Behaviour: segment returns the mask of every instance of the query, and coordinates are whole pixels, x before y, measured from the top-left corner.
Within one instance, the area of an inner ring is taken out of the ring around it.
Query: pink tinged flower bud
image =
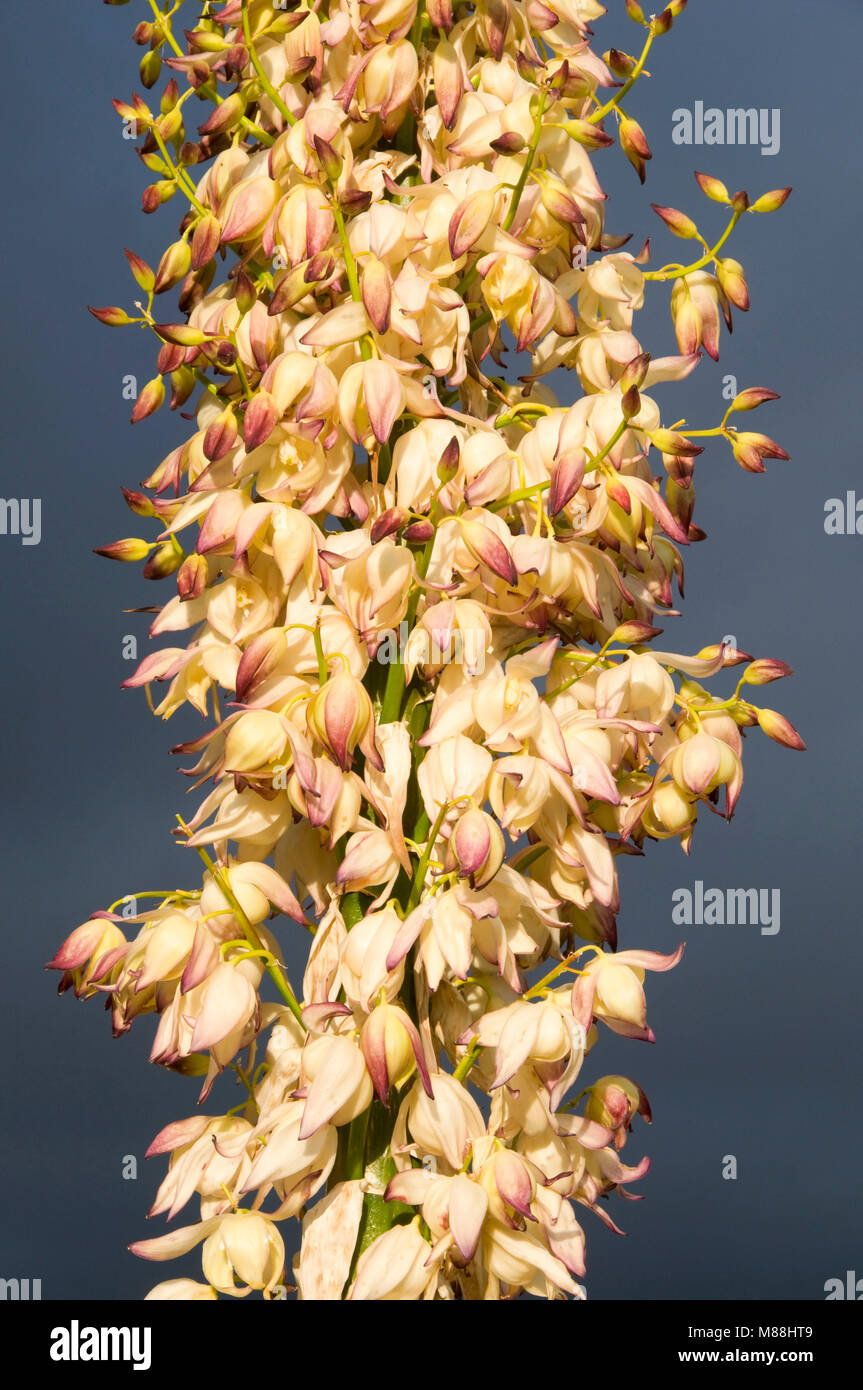
[[[473,557],[509,584],[515,586],[518,582],[518,573],[512,558],[501,538],[481,522],[474,519],[461,522],[462,536],[465,544]]]
[[[445,128],[449,131],[453,129],[461,100],[464,93],[464,78],[455,48],[446,40],[439,40],[434,50],[432,61],[434,92]]]
[[[672,774],[678,785],[700,797],[731,781],[739,771],[739,761],[727,744],[706,733],[696,733],[679,747],[672,756],[670,763]]]
[[[135,253],[127,249],[124,252],[136,282],[143,291],[148,294],[155,288],[155,274],[147,262]]]
[[[134,424],[158,411],[165,399],[165,386],[162,377],[157,377],[150,380],[141,391],[137,399],[131,415],[131,422]]]
[[[125,934],[107,917],[95,917],[74,930],[44,968],[65,972],[58,991],[63,992],[74,983],[79,996],[90,982],[98,983],[118,961],[118,953],[125,953],[127,944]]]
[[[268,177],[264,175],[242,181],[231,189],[220,212],[221,229],[221,243],[245,242],[261,231],[276,204],[278,196],[278,186]]]
[[[495,153],[505,155],[517,153],[526,148],[526,142],[522,136],[516,132],[508,131],[490,142],[490,147]]]
[[[600,1078],[590,1089],[585,1109],[586,1116],[609,1129],[616,1130],[629,1124],[634,1115],[642,1109],[642,1091],[633,1083],[623,1076],[612,1075]]]
[[[724,204],[730,203],[731,199],[729,192],[725,184],[717,178],[695,171],[695,177],[700,187],[707,197],[713,201]]]
[[[651,204],[652,209],[664,222],[674,235],[682,239],[692,239],[698,235],[698,229],[694,221],[682,212],[676,209],[655,204]]]
[[[191,254],[189,246],[185,239],[181,238],[168,247],[161,258],[155,277],[154,292],[160,294],[177,285],[187,274],[191,265]]]
[[[371,323],[380,334],[387,333],[390,323],[392,300],[392,281],[389,270],[377,257],[370,255],[363,264],[361,280],[362,300]]]
[[[763,434],[755,432],[737,432],[732,438],[732,454],[736,461],[745,469],[752,472],[765,472],[762,461],[764,457],[777,458],[788,462],[790,455],[773,440]]]
[[[191,268],[197,270],[210,263],[217,253],[221,238],[221,225],[218,218],[212,213],[208,213],[196,223],[191,240]]]
[[[548,179],[543,179],[540,184],[540,193],[542,205],[555,220],[566,225],[578,226],[584,223],[584,217],[574,198],[567,192],[563,186]]]
[[[254,637],[244,652],[237,671],[236,682],[237,699],[244,703],[251,700],[259,687],[277,668],[287,652],[287,643],[284,629],[271,629]]]
[[[731,407],[732,411],[750,411],[767,402],[779,399],[779,395],[765,388],[748,388],[737,395],[734,399]]]
[[[793,190],[790,186],[781,189],[773,190],[762,195],[752,204],[749,210],[756,213],[764,213],[776,211],[784,205]]]
[[[95,549],[93,553],[115,560],[130,563],[136,563],[146,558],[152,549],[151,545],[142,539],[134,538],[126,538],[117,541],[107,546]]]
[[[768,709],[760,709],[758,713],[758,723],[761,729],[774,741],[794,750],[805,751],[806,745],[797,732],[787,719],[776,711]]]
[[[88,306],[88,311],[100,322],[111,327],[126,326],[135,322],[120,306],[110,306],[99,308]]]
[[[648,437],[653,445],[663,453],[688,458],[694,457],[703,452],[703,447],[695,445],[684,436],[675,431],[663,428],[648,432]]]
[[[548,512],[551,517],[557,516],[572,499],[581,487],[585,475],[586,465],[586,456],[582,449],[573,448],[560,455],[553,468],[548,496]]]
[[[343,771],[349,770],[357,744],[365,752],[367,748],[374,748],[374,715],[371,699],[360,681],[346,670],[342,670],[326,682],[308,704],[307,719],[309,728],[334,757]]]
[[[321,136],[316,134],[313,138],[313,143],[318,162],[327,179],[333,184],[337,183],[343,169],[343,160],[332,144]]]
[[[480,888],[494,878],[501,866],[505,853],[505,841],[498,823],[487,813],[472,807],[460,817],[453,831],[450,846],[459,868],[459,876],[470,878],[473,887]]]
[[[560,123],[563,128],[572,139],[589,151],[593,151],[608,147],[614,143],[613,138],[597,128],[597,125],[586,120],[576,119],[568,119]]]
[[[215,462],[226,456],[236,445],[240,433],[235,412],[232,406],[228,406],[216,416],[207,428],[202,445],[204,455],[210,461]]]
[[[237,126],[245,114],[246,103],[244,98],[240,92],[234,92],[215,108],[205,122],[198,127],[199,135],[216,135],[226,133]]]
[[[616,643],[627,645],[648,643],[654,636],[659,635],[663,630],[646,623],[633,620],[622,624],[617,627],[612,635],[612,640]]]
[[[199,597],[205,590],[208,580],[208,565],[203,556],[193,554],[186,557],[177,572],[177,591],[181,601],[186,602]]]
[[[403,526],[409,515],[404,509],[392,507],[381,514],[373,523],[370,530],[370,538],[373,545],[386,537],[397,533]]]
[[[453,9],[451,0],[427,0],[426,11],[432,26],[448,33],[453,26]]]
[[[758,659],[748,666],[743,675],[744,683],[755,685],[763,685],[778,679],[793,675],[793,670],[789,665],[779,659]]]
[[[645,182],[645,161],[651,159],[652,155],[643,130],[636,120],[624,118],[620,121],[619,130],[619,138],[621,147],[638,174],[641,184]]]
[[[450,251],[453,260],[457,260],[473,247],[488,225],[494,211],[495,203],[495,195],[492,190],[484,189],[469,196],[460,203],[451,216],[448,229],[448,239]]]
[[[379,360],[351,364],[342,376],[338,391],[338,408],[343,425],[353,442],[365,446],[375,441],[381,444],[387,442],[395,422],[405,407],[405,393],[399,375],[389,363]]]
[[[534,1220],[531,1208],[531,1204],[536,1194],[536,1182],[523,1159],[511,1150],[505,1149],[499,1151],[493,1158],[493,1172],[495,1186],[499,1195],[506,1205],[528,1219]]]
[[[401,1088],[416,1069],[419,1073],[426,1095],[433,1095],[420,1037],[415,1025],[404,1011],[396,1005],[386,1003],[378,1006],[370,1015],[363,1027],[361,1035],[362,1052],[378,1098],[386,1105],[391,1087]]]
[[[269,438],[280,418],[280,412],[277,404],[272,395],[266,390],[259,390],[248,404],[243,417],[243,432],[246,451],[248,454],[266,442]]]
[[[418,52],[409,40],[402,39],[374,49],[362,77],[363,103],[367,110],[379,112],[384,138],[393,138],[402,123],[419,78]]]

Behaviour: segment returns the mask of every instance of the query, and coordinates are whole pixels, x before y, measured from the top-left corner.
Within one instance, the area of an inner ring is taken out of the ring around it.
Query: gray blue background
[[[697,462],[697,519],[710,538],[688,554],[685,617],[667,622],[663,646],[690,652],[731,632],[745,651],[787,659],[798,674],[764,693],[800,728],[810,752],[786,752],[756,732],[747,739],[743,801],[731,826],[703,815],[689,861],[675,845],[649,845],[646,859],[622,861],[621,944],[672,950],[682,933],[671,921],[673,889],[694,884],[781,890],[781,932],[763,937],[756,926],[689,927],[684,963],[670,975],[647,977],[656,1047],[604,1037],[596,1065],[635,1076],[651,1097],[656,1123],[637,1129],[624,1156],[652,1155],[641,1204],[611,1204],[628,1237],[617,1239],[585,1213],[591,1299],[823,1299],[825,1281],[863,1267],[859,1189],[861,1140],[860,1075],[860,590],[863,537],[824,535],[824,502],[861,482],[860,240],[863,205],[857,80],[843,58],[862,49],[863,11],[852,0],[696,0],[650,57],[652,76],[629,100],[655,151],[644,194],[617,154],[596,157],[601,181],[612,196],[609,228],[642,236],[654,221],[656,265],[681,253],[647,208],[648,200],[686,208],[713,231],[723,216],[698,193],[691,171],[699,167],[754,195],[790,183],[796,191],[781,215],[745,219],[731,250],[750,276],[752,308],[723,339],[721,361],[657,397],[695,425],[720,419],[722,375],[779,391],[783,399],[748,419],[780,440],[794,457],[752,478],[716,444]],[[109,104],[139,86],[130,32],[146,5],[109,9],[92,0],[41,0],[6,16],[2,245],[2,495],[43,498],[43,541],[35,548],[2,536],[3,924],[3,1163],[0,1277],[42,1278],[43,1298],[137,1299],[163,1274],[198,1273],[196,1257],[156,1270],[125,1253],[126,1242],[153,1233],[143,1219],[164,1166],[141,1163],[138,1181],[122,1180],[123,1155],[140,1155],[161,1125],[195,1110],[196,1084],[147,1065],[152,1019],[115,1042],[98,1002],[59,1001],[42,965],[88,913],[129,891],[194,884],[198,870],[169,837],[185,791],[167,748],[198,728],[196,715],[154,722],[140,693],[121,692],[123,636],[137,633],[144,653],[147,618],[122,611],[168,596],[128,569],[92,557],[91,547],[137,531],[118,488],[137,484],[180,437],[181,422],[165,414],[132,430],[121,377],[152,375],[152,341],[135,331],[101,329],[84,306],[133,300],[123,245],[152,260],[175,234],[179,202],[146,219],[138,209],[145,176]],[[756,147],[697,149],[671,143],[673,109],[704,105],[781,108],[781,152],[768,159]],[[639,329],[653,355],[675,350],[663,289]],[[638,36],[617,0],[597,27],[597,47],[635,48]],[[737,1156],[738,1180],[722,1180],[723,1156]],[[238,1102],[226,1081],[211,1112]]]

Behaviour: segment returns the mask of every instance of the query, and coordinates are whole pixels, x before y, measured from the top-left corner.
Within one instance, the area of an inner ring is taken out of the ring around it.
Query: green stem
[[[530,147],[516,185],[510,206],[502,225],[503,231],[508,231],[514,219],[536,155],[542,132],[542,118],[546,107],[547,95],[544,91],[541,96],[535,120],[534,129]]]
[[[663,281],[673,277],[678,278],[688,275],[707,266],[716,256],[731,234],[743,214],[735,210],[728,225],[717,243],[699,260],[685,267],[679,263],[670,263],[659,270],[643,272],[645,280]]]
[[[451,803],[444,803],[440,810],[418,863],[406,907],[406,914],[412,911],[417,905],[421,896],[429,863],[435,843],[448,810]]]
[[[635,84],[642,73],[646,59],[656,36],[655,32],[651,29],[640,57],[630,75],[618,93],[607,103],[592,114],[588,119],[592,124],[596,124],[604,118],[625,97]]]
[[[197,853],[211,874],[229,905],[248,942],[258,951],[265,949],[233,892],[226,875],[214,863],[203,847],[197,846]],[[267,971],[293,1015],[305,1030],[301,1008],[280,968],[275,962],[265,967]],[[190,833],[181,818],[177,816],[178,821],[186,833]]]
[[[463,1084],[481,1050],[481,1046],[475,1039],[471,1044],[468,1051],[458,1064],[453,1073],[454,1079]]]
[[[349,1181],[362,1178],[365,1168],[365,1148],[371,1110],[369,1105],[364,1111],[350,1122],[347,1143],[345,1176]]]
[[[251,35],[248,11],[248,0],[242,0],[242,25],[245,44],[258,77],[266,93],[289,125],[296,124],[296,118],[290,111],[279,94],[273,86],[262,66],[254,46]]]

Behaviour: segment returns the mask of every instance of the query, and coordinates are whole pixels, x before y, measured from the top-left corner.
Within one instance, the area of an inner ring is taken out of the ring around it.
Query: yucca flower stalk
[[[115,103],[151,176],[143,211],[181,219],[157,267],[127,251],[140,301],[91,311],[108,326],[138,325],[157,345],[156,373],[137,398],[132,420],[186,406],[196,427],[125,500],[151,532],[101,549],[173,589],[150,629],[160,644],[125,685],[164,688],[154,712],[165,720],[188,702],[205,720],[205,733],[178,748],[207,795],[175,834],[203,863],[200,887],[141,895],[146,909],[127,919],[116,902],[75,929],[50,963],[79,997],[104,996],[118,1037],[142,1014],[156,1015],[151,1061],[199,1079],[208,1106],[226,1069],[243,1089],[227,1113],[197,1112],[162,1129],[149,1149],[170,1159],[150,1214],[172,1219],[194,1200],[195,1218],[130,1248],[156,1262],[202,1247],[203,1283],[183,1277],[156,1285],[153,1300],[246,1296],[376,1300],[584,1297],[586,1212],[618,1230],[605,1201],[645,1175],[649,1161],[621,1159],[635,1119],[651,1115],[637,1082],[603,1073],[592,1054],[604,1030],[648,1042],[644,975],[676,967],[684,950],[617,949],[617,858],[658,839],[689,845],[700,812],[731,816],[742,788],[742,737],[751,725],[792,749],[804,746],[785,718],[748,697],[790,669],[716,642],[691,656],[651,647],[683,581],[682,549],[704,537],[693,521],[695,459],[714,438],[749,472],[787,454],[768,436],[738,427],[738,416],[776,397],[760,386],[739,392],[718,424],[696,429],[662,419],[650,388],[686,379],[749,300],[743,267],[725,252],[739,221],[781,207],[788,188],[749,198],[698,172],[710,232],[681,210],[653,205],[688,257],[659,266],[607,229],[606,200],[595,167],[618,144],[643,181],[650,148],[629,102],[649,55],[686,6],[675,0],[655,18],[625,0],[639,53],[591,48],[597,0],[317,0],[294,4],[150,2],[134,33],[147,91],[169,70],[163,93]],[[650,296],[669,294],[680,355],[653,358],[635,334],[635,316]],[[286,942],[309,935],[303,980],[288,979]],[[732,696],[712,695],[705,681],[744,663]],[[302,1221],[298,1255],[286,1269],[284,1223]],[[546,379],[566,368],[563,404]]]

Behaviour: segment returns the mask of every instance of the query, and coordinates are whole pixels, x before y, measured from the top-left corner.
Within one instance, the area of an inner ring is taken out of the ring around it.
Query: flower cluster
[[[583,1208],[616,1230],[606,1203],[648,1169],[620,1158],[636,1115],[651,1119],[646,1095],[625,1076],[582,1076],[602,1027],[648,1042],[644,973],[675,967],[683,951],[617,950],[618,858],[662,838],[688,844],[703,810],[731,816],[742,788],[742,735],[754,723],[787,747],[804,746],[785,718],[741,693],[790,672],[720,642],[691,657],[649,647],[683,583],[681,548],[704,538],[693,520],[695,459],[713,436],[750,472],[785,454],[769,437],[728,423],[774,395],[745,389],[713,429],[664,424],[650,388],[687,377],[749,298],[741,264],[719,254],[742,216],[780,207],[789,189],[750,199],[701,174],[700,187],[731,219],[712,245],[684,212],[655,207],[667,229],[698,247],[694,261],[655,268],[606,230],[606,201],[591,156],[617,142],[644,181],[647,137],[623,104],[685,0],[648,19],[635,0],[625,6],[644,38],[640,57],[590,48],[597,0],[315,0],[286,6],[250,0],[192,6],[196,25],[177,41],[178,11],[153,2],[135,32],[145,89],[171,70],[161,102],[114,103],[141,138],[148,214],[174,198],[184,207],[178,234],[155,268],[127,252],[142,302],[92,311],[107,325],[135,324],[158,340],[157,373],[138,396],[132,420],[194,401],[194,430],[126,500],[135,515],[155,521],[156,539],[123,538],[101,551],[175,587],[150,632],[174,642],[147,656],[126,686],[165,688],[155,712],[165,720],[187,702],[208,721],[206,733],[179,748],[208,794],[177,833],[204,861],[200,889],[144,895],[155,903],[129,918],[114,904],[74,930],[50,963],[79,997],[104,996],[118,1036],[141,1014],[156,1015],[152,1061],[202,1080],[201,1102],[227,1068],[245,1089],[240,1106],[171,1123],[150,1146],[170,1161],[150,1214],[172,1218],[195,1199],[200,1219],[131,1247],[144,1258],[167,1261],[201,1244],[204,1281],[167,1280],[151,1299],[285,1294],[284,1220],[303,1221],[292,1277],[302,1299],[583,1298]],[[635,317],[653,286],[669,282],[679,356],[652,358],[635,335]],[[289,983],[282,957],[285,931],[312,937],[301,989]],[[576,403],[560,405],[545,378],[556,368],[574,372]],[[731,697],[711,695],[704,680],[747,662]],[[179,322],[153,307],[170,290],[179,289]],[[521,355],[515,384],[503,374],[506,351]]]

